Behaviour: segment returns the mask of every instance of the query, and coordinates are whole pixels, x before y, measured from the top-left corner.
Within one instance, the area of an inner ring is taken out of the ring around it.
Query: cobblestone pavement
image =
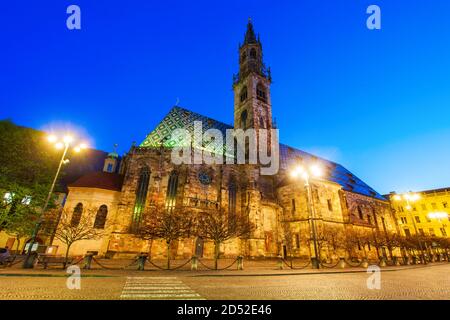
[[[258,275],[253,272],[228,272],[219,274],[213,271],[208,273],[182,272],[133,272],[123,271],[119,272],[98,270],[84,271],[81,280],[81,290],[69,290],[66,285],[68,279],[63,271],[51,271],[34,270],[18,275],[16,270],[0,272],[0,299],[122,299],[128,278],[132,277],[149,278],[142,281],[146,291],[144,295],[151,291],[164,290],[159,288],[161,283],[176,284],[178,290],[189,290],[183,292],[200,296],[195,298],[218,299],[450,299],[450,264],[435,264],[437,265],[416,268],[389,270],[385,269],[381,270],[381,290],[368,290],[367,285],[367,280],[371,275],[364,272],[360,273],[336,273],[332,274],[312,273],[286,274],[285,270],[265,271],[265,275]],[[130,296],[126,299],[143,299],[152,297]],[[167,296],[160,299],[174,298]]]

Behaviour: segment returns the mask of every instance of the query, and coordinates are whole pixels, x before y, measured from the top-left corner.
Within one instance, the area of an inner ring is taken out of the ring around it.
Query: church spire
[[[257,40],[251,19],[250,17],[248,20],[247,28],[244,41],[244,45],[249,44],[256,44],[257,42]]]

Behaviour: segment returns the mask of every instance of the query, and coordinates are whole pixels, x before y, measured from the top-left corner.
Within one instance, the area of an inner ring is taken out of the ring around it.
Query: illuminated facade
[[[412,201],[408,201],[404,199],[398,200],[395,194],[389,194],[391,204],[396,216],[397,222],[401,231],[402,235],[409,236],[413,236],[417,233],[421,235],[449,238],[450,232],[450,188],[439,189],[417,192],[418,197]]]
[[[328,235],[335,233],[343,235],[363,232],[372,236],[398,232],[389,203],[390,202],[341,165],[321,158],[289,146],[280,143],[280,171],[275,175],[261,176],[258,165],[249,164],[175,165],[171,160],[171,148],[177,146],[178,140],[171,134],[177,129],[183,128],[194,134],[193,121],[202,121],[203,131],[213,128],[225,133],[231,126],[180,107],[175,106],[139,146],[133,146],[122,161],[118,176],[108,172],[101,173],[96,179],[82,178],[71,186],[65,207],[66,211],[75,212],[78,205],[96,210],[104,205],[108,208],[103,240],[87,241],[74,246],[72,254],[83,254],[87,251],[96,251],[102,256],[117,258],[134,256],[141,252],[151,252],[151,257],[163,257],[166,253],[165,244],[157,239],[152,241],[139,239],[136,234],[144,215],[151,214],[152,208],[163,207],[195,215],[210,210],[225,212],[229,216],[246,216],[255,227],[249,239],[233,239],[224,243],[220,250],[224,256],[270,257],[287,256],[307,258],[311,257],[311,218],[314,211],[321,260],[332,260],[341,256],[378,258],[390,254],[384,250],[380,251],[366,242],[357,243],[351,251],[345,249]],[[249,21],[243,44],[239,48],[239,73],[233,78],[234,98],[234,128],[273,129],[270,69],[263,64],[262,46]],[[213,253],[213,244],[200,238],[192,237],[176,241],[171,248],[171,256],[188,258],[193,255],[211,257]],[[323,170],[323,178],[311,180],[311,211],[308,206],[304,182],[291,179],[290,172],[295,165],[317,163]]]

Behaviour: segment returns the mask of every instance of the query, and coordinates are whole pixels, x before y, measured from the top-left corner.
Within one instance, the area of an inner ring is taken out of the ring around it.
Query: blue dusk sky
[[[282,142],[340,163],[381,193],[450,187],[450,25],[449,20],[450,0],[393,0],[213,1],[181,1],[41,0],[37,1],[2,1],[0,13],[0,119],[8,118],[20,125],[47,130],[73,127],[95,147],[107,151],[117,142],[121,153],[126,152],[134,140],[139,144],[179,99],[181,106],[229,124],[233,122],[232,74],[238,71],[238,45],[243,39],[248,18],[252,18],[256,32],[260,34],[266,63],[273,70],[272,105]],[[373,31],[366,28],[366,9],[371,3],[381,6],[382,29]],[[70,31],[66,27],[66,9],[71,3],[81,7],[81,30]]]

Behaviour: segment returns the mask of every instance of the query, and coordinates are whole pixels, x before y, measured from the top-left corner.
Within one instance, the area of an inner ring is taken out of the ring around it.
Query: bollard
[[[278,264],[277,262],[278,266],[278,269],[281,270],[283,269],[283,259],[281,255],[279,255],[278,258]]]
[[[367,258],[363,258],[363,260],[361,266],[362,267],[364,268],[368,268],[369,264]]]
[[[409,265],[410,264],[409,257],[405,256],[403,256],[403,264],[405,265]]]
[[[238,256],[237,259],[237,270],[243,270],[243,256]]]
[[[383,256],[381,259],[380,257],[380,261],[379,266],[382,267],[386,267],[387,263],[386,265],[386,260]]]
[[[145,263],[147,259],[147,254],[140,254],[138,257],[138,270],[140,271],[144,271]]]
[[[193,271],[197,271],[198,269],[198,257],[194,255],[193,257],[192,255],[191,262],[191,270]]]
[[[344,257],[340,257],[340,262],[339,260],[338,268],[343,269],[346,267],[345,259]]]
[[[91,265],[93,257],[93,253],[86,253],[85,257],[84,258],[84,264],[83,269],[91,270],[89,269],[91,269]]]
[[[38,253],[34,251],[35,252],[31,252],[25,259],[23,264],[23,268],[34,268],[38,261]]]

